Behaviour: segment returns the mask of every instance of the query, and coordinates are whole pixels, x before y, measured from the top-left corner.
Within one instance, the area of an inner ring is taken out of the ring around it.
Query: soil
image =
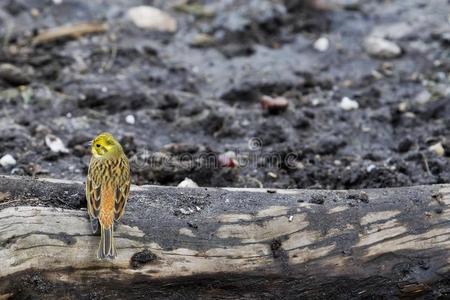
[[[321,1],[322,3],[339,2],[340,6],[323,8],[306,1],[277,0],[223,1],[197,1],[197,10],[182,10],[174,8],[181,1],[95,0],[88,1],[74,0],[52,1],[5,0],[0,2],[0,157],[9,153],[18,161],[14,166],[0,167],[1,174],[10,174],[83,180],[87,171],[90,155],[86,142],[102,131],[109,131],[119,139],[132,163],[133,183],[139,184],[177,185],[187,176],[201,186],[346,189],[402,186],[450,182],[450,55],[450,5],[447,0],[339,1]],[[175,33],[156,32],[136,27],[127,17],[127,8],[143,4],[158,7],[176,19],[178,27]],[[93,21],[108,23],[108,31],[32,45],[32,38],[45,30],[58,26]],[[401,54],[393,59],[368,55],[364,40],[375,32],[400,46]],[[68,149],[68,153],[53,153],[44,141],[48,133],[59,137]],[[264,111],[260,102],[264,95],[288,101],[288,106]],[[344,96],[358,102],[358,109],[346,110],[339,105]],[[326,51],[318,51],[313,45],[320,37],[326,37],[330,43]],[[199,33],[211,35],[212,41],[198,44]],[[198,8],[206,8],[213,13],[199,13]],[[440,143],[443,148],[429,147]]]

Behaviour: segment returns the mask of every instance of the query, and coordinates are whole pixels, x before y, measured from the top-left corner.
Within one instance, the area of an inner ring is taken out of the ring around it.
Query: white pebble
[[[435,152],[436,154],[436,155],[440,156],[444,156],[445,152],[445,150],[441,142],[437,143],[429,147],[429,150]]]
[[[291,222],[293,221],[293,216],[291,216],[293,215],[289,216],[288,221]]]
[[[59,153],[68,153],[69,151],[65,146],[60,138],[51,134],[48,134],[45,138],[45,142],[52,152]]]
[[[346,110],[352,110],[357,109],[359,108],[359,104],[358,102],[347,97],[343,97],[339,105],[341,109]]]
[[[425,104],[430,101],[432,97],[431,93],[427,90],[424,90],[418,94],[415,99],[417,103],[421,104]]]
[[[131,125],[135,124],[135,117],[132,115],[127,115],[125,119],[126,123],[131,124]]]
[[[374,164],[372,164],[368,166],[366,170],[368,171],[366,172],[370,172],[369,173],[373,171],[376,167]]]
[[[321,104],[321,100],[317,98],[315,98],[311,100],[311,104],[314,106],[319,106],[317,105]]]
[[[179,211],[184,215],[188,215],[192,213],[190,211],[183,208],[180,208]]]
[[[127,13],[127,17],[134,23],[134,25],[140,28],[165,32],[175,32],[177,28],[177,24],[176,20],[166,13],[154,7],[150,6],[137,6],[129,9]]]
[[[178,184],[178,187],[183,188],[197,188],[198,186],[198,184],[194,182],[194,181],[189,178],[186,177],[183,181]]]
[[[315,41],[313,46],[317,51],[324,52],[328,50],[329,48],[329,39],[325,37],[321,37]]]
[[[277,174],[276,174],[272,172],[269,172],[266,174],[272,178],[276,178],[275,179],[278,177]]]
[[[364,46],[366,51],[369,55],[380,58],[393,58],[397,57],[401,54],[402,50],[397,44],[382,37],[375,36],[371,36],[365,39]]]
[[[0,160],[0,165],[5,168],[11,167],[15,165],[16,165],[16,161],[12,155],[8,154],[5,154]]]

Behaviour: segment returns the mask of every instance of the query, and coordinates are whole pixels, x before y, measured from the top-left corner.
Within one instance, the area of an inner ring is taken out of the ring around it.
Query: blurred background
[[[450,176],[450,5],[448,0],[323,0],[319,1],[283,0],[154,1],[136,0],[1,0],[0,8],[0,173],[7,174],[84,180],[90,156],[86,143],[101,131],[109,131],[119,139],[132,163],[133,183],[139,184],[179,185],[187,176],[200,186],[266,187],[271,188],[318,188],[335,189],[388,187],[449,182]]]

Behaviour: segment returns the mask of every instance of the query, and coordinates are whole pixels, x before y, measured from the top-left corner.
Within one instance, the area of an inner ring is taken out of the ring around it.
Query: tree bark
[[[67,181],[0,176],[0,299],[125,299],[242,298],[321,299],[430,297],[447,296],[450,292],[450,221],[450,185],[442,185],[350,191],[237,189],[196,188],[190,189],[151,186],[133,187],[123,220],[116,228],[115,238],[118,254],[116,260],[98,261],[95,255],[99,240],[91,231],[87,215],[83,183]]]

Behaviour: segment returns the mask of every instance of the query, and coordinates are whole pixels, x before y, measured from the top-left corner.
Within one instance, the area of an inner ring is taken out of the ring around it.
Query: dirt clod
[[[282,248],[282,244],[280,240],[278,239],[273,239],[270,246],[272,253],[273,257],[276,258],[280,257],[281,256]]]
[[[131,257],[130,261],[130,265],[133,269],[137,269],[141,268],[146,264],[151,263],[157,260],[157,256],[149,250],[145,248],[145,250],[136,253]]]

